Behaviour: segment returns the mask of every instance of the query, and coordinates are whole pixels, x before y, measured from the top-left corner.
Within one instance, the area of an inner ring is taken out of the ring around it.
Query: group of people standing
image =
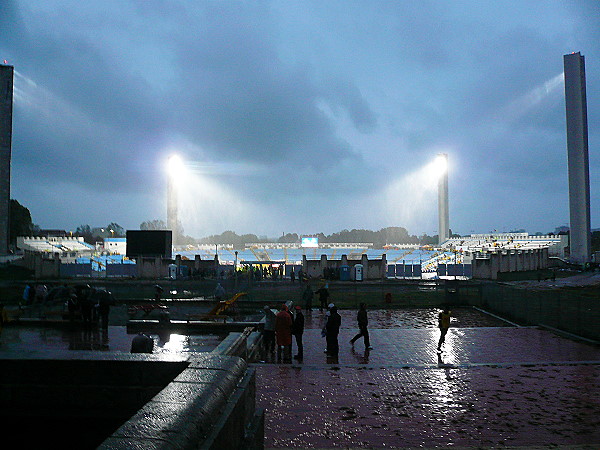
[[[264,306],[265,315],[264,336],[264,344],[266,353],[270,355],[276,352],[278,362],[291,362],[292,344],[292,336],[295,337],[298,353],[292,358],[303,361],[303,343],[302,338],[304,330],[304,317],[300,305],[294,308],[295,312],[290,311],[287,305],[283,304],[276,315],[269,305]]]
[[[265,351],[268,356],[276,354],[277,362],[291,362],[292,356],[292,337],[296,338],[297,354],[292,357],[301,362],[304,356],[303,336],[305,323],[305,319],[301,306],[295,306],[291,311],[287,304],[282,304],[277,315],[268,305],[264,306],[265,315],[264,334],[263,333]],[[337,357],[339,353],[339,345],[338,338],[341,325],[341,318],[335,305],[331,302],[327,307],[325,324],[322,329],[322,335],[326,340],[326,347],[325,352],[328,357]],[[362,303],[357,317],[360,332],[351,340],[352,345],[362,336],[365,340],[365,348],[371,350],[367,326],[368,322],[366,308],[366,304]]]
[[[304,356],[303,336],[305,321],[301,306],[295,306],[292,312],[286,304],[282,304],[277,315],[268,305],[264,306],[265,315],[264,334],[263,333],[265,351],[268,356],[276,354],[277,362],[291,362],[292,356],[292,337],[296,339],[297,354],[292,357],[300,362]],[[338,338],[341,325],[341,317],[335,305],[331,303],[327,305],[326,320],[320,335],[326,338],[326,347],[325,352],[328,357],[337,358],[339,351],[339,345]],[[368,328],[367,303],[361,303],[357,315],[357,320],[359,331],[349,342],[354,347],[356,341],[363,337],[366,351],[372,350]],[[451,312],[447,306],[438,315],[438,327],[440,331],[440,336],[437,347],[438,354],[442,352],[442,348],[451,323]]]
[[[80,321],[86,326],[90,326],[94,323],[99,323],[102,328],[106,329],[108,326],[110,307],[115,304],[115,299],[112,293],[102,288],[93,288],[88,285],[78,284],[74,286],[69,286],[65,284],[50,289],[44,284],[33,285],[27,284],[24,289],[22,296],[26,307],[41,306],[47,307],[53,304],[62,304],[66,306],[68,317],[71,322]]]

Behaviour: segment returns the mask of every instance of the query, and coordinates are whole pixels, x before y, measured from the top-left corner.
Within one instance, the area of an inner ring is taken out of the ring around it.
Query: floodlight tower
[[[438,229],[439,245],[441,245],[450,238],[449,231],[449,210],[448,187],[448,155],[445,153],[441,153],[437,155],[436,166],[438,170],[438,214],[439,224]]]
[[[13,91],[14,67],[6,64],[0,64],[0,255],[4,255],[8,254],[9,246],[9,228],[10,194],[11,151],[12,133]]]
[[[172,241],[174,246],[178,241],[178,236],[177,232],[178,228],[178,202],[177,181],[177,177],[181,175],[182,162],[178,155],[173,155],[169,158],[168,165],[167,196],[167,229],[172,231]]]
[[[585,64],[584,56],[575,52],[564,56],[565,93],[566,107],[567,142],[569,189],[570,229],[570,261],[582,264],[590,261],[591,257],[590,185],[589,180],[589,166],[586,93]]]

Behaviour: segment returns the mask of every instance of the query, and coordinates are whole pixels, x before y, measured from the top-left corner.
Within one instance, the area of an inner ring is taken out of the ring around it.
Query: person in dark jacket
[[[85,327],[90,327],[92,323],[92,313],[94,305],[92,300],[90,297],[90,291],[89,286],[84,286],[78,285],[75,289],[75,294],[78,300],[80,306],[81,314],[83,321]]]
[[[94,293],[92,298],[97,305],[98,313],[100,317],[101,328],[108,329],[108,322],[109,318],[110,306],[115,304],[114,298],[111,292],[107,291],[104,289],[97,289]]]
[[[322,312],[325,307],[327,306],[327,302],[330,295],[329,291],[328,290],[328,284],[326,284],[319,289],[314,293],[319,294],[320,306],[319,308],[321,312]]]
[[[327,346],[327,356],[337,356],[339,352],[338,336],[341,323],[341,317],[337,311],[337,307],[333,306],[330,309],[330,314],[326,323],[325,329]]]
[[[354,345],[355,341],[362,337],[364,338],[365,349],[372,349],[370,342],[368,330],[367,328],[368,322],[366,307],[366,303],[361,303],[360,308],[357,314],[357,320],[359,329],[359,333],[350,340],[350,344]]]
[[[304,328],[304,316],[300,306],[295,306],[295,317],[293,321],[292,329],[292,333],[295,337],[296,342],[298,350],[298,353],[293,358],[302,361],[303,359],[303,342],[302,340]]]
[[[306,287],[305,291],[303,293],[304,306],[306,311],[310,314],[312,308],[312,304],[313,296],[314,294],[310,285],[311,284],[307,284]]]
[[[130,353],[153,353],[154,344],[154,340],[149,336],[143,333],[139,333],[132,340],[131,348]]]

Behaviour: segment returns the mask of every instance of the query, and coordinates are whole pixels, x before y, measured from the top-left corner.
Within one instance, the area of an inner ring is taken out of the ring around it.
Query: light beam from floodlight
[[[178,240],[177,232],[178,212],[178,199],[176,181],[177,183],[177,177],[180,176],[184,166],[181,158],[177,155],[172,155],[168,161],[167,197],[167,229],[172,231],[172,241],[174,245]]]
[[[449,239],[449,210],[448,187],[448,155],[445,153],[441,153],[437,156],[435,164],[438,175],[438,216],[439,222],[438,231],[439,245],[441,246],[445,241]]]

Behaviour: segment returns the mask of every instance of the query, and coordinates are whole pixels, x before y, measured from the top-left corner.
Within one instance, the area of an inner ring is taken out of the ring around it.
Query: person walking
[[[438,353],[441,353],[441,348],[445,341],[446,335],[450,326],[451,313],[447,305],[443,310],[443,311],[439,313],[438,318],[438,324],[440,331],[440,336],[437,349]]]
[[[364,341],[365,349],[369,350],[373,349],[370,343],[369,333],[367,328],[368,322],[366,307],[366,303],[360,303],[360,308],[357,314],[357,320],[359,329],[359,333],[353,337],[349,342],[353,345],[359,338],[363,337]]]
[[[325,334],[327,345],[327,349],[326,351],[328,356],[337,357],[339,352],[339,348],[338,337],[339,331],[341,324],[341,317],[337,311],[337,307],[334,305],[332,305],[329,310],[330,313],[327,320],[325,327]]]
[[[283,304],[280,312],[276,315],[275,322],[275,333],[277,348],[277,361],[281,362],[283,356],[284,362],[291,362],[292,329],[292,318],[287,306]]]
[[[298,350],[297,354],[293,357],[301,362],[303,359],[303,340],[302,342],[304,327],[304,316],[300,306],[295,306],[295,317],[293,321],[292,332],[295,337],[296,342]]]

